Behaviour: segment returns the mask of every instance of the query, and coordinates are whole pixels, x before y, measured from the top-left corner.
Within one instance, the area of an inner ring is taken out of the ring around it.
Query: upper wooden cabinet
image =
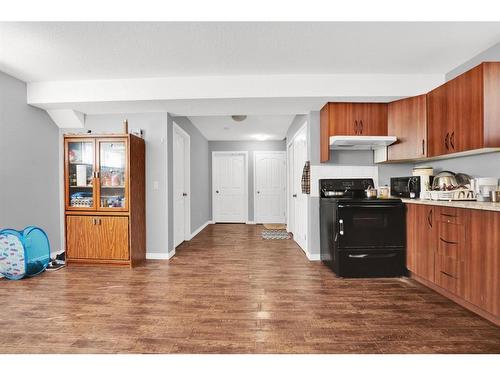
[[[500,63],[496,62],[483,63],[428,93],[427,97],[428,103],[428,156],[431,157],[484,148],[500,147],[500,103]]]
[[[327,103],[322,109],[320,114],[321,158],[321,162],[329,161],[329,137],[337,135],[360,136],[387,135],[387,103]]]
[[[396,143],[388,147],[388,160],[392,161],[418,159],[427,156],[427,97],[425,94],[419,96],[407,98],[392,102],[388,104],[388,134],[396,136],[398,139]]]

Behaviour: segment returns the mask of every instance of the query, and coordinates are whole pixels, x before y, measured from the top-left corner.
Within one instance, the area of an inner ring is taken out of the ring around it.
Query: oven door
[[[338,205],[338,214],[336,222],[338,237],[338,249],[377,249],[400,248],[405,246],[406,229],[404,204],[400,203],[367,202],[365,203],[345,203]]]

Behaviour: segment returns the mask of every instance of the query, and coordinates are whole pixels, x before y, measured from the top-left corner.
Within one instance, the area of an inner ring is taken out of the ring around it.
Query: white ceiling
[[[188,76],[289,74],[400,73],[445,73],[500,40],[500,23],[400,23],[339,22],[317,23],[305,22],[295,23],[263,22],[223,23],[219,22],[203,23],[162,22],[148,23],[51,23],[5,23],[0,23],[0,70],[26,81],[71,80]]]
[[[190,116],[189,118],[192,122],[208,140],[214,141],[216,140],[225,141],[248,140],[258,141],[269,140],[281,140],[285,138],[288,129],[294,117],[293,115],[270,115],[266,116],[248,116],[244,121],[236,122],[229,116]]]

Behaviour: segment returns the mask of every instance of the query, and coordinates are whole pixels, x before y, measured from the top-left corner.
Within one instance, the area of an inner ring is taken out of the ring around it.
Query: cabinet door
[[[500,212],[472,210],[471,215],[470,226],[468,232],[470,236],[470,245],[467,255],[469,277],[468,294],[465,296],[468,301],[497,316],[500,316],[500,233],[497,228],[500,228]]]
[[[428,140],[427,152],[429,157],[437,156],[446,154],[450,152],[448,122],[448,104],[447,91],[448,84],[444,84],[428,93],[427,96],[428,124],[427,132]]]
[[[483,83],[482,64],[450,81],[447,86],[447,110],[449,138],[449,152],[460,152],[475,149],[483,148],[483,91],[482,87]]]
[[[426,95],[422,95],[392,102],[388,104],[388,135],[395,136],[399,139],[396,143],[388,147],[388,160],[400,160],[421,158],[427,156],[427,111],[426,104],[427,102]]]
[[[354,105],[355,120],[358,120],[359,128],[358,135],[367,136],[387,136],[387,103],[362,103]]]
[[[437,251],[437,216],[439,209],[437,206],[417,205],[418,219],[418,225],[416,239],[418,250],[416,257],[416,274],[429,281],[434,281],[435,269],[435,255]]]
[[[96,210],[96,194],[94,173],[95,171],[95,139],[70,138],[66,138],[64,143],[65,153],[65,204],[66,210]]]
[[[407,204],[407,266],[408,270],[425,279],[430,281],[434,281],[434,267],[436,248],[437,223],[436,216],[438,208],[434,206],[421,205],[415,204]]]
[[[99,185],[97,190],[98,204],[98,210],[103,211],[128,211],[128,188],[129,184],[128,177],[128,165],[127,161],[128,157],[127,146],[128,143],[126,138],[114,139],[100,139],[97,141],[98,155],[98,163]]]
[[[128,217],[101,216],[97,218],[98,222],[95,228],[96,237],[95,235],[98,257],[100,259],[123,260],[129,260],[129,221]]]
[[[96,219],[91,216],[66,216],[66,248],[68,259],[94,259],[98,258],[98,252],[96,240]]]
[[[330,138],[329,117],[329,105],[328,103],[320,110],[320,161],[325,162],[329,160],[330,153],[329,136]]]
[[[329,103],[329,132],[330,136],[339,135],[358,135],[359,129],[359,124],[358,120],[354,116],[354,111],[353,107],[357,104],[349,103]]]

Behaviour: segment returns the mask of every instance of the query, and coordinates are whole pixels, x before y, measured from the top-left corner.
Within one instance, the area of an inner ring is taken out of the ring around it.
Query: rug
[[[269,230],[284,230],[286,229],[286,225],[284,224],[263,224],[264,227]]]
[[[278,230],[274,230],[264,229],[261,233],[263,239],[270,240],[285,240],[290,239],[290,235],[286,230],[282,229]]]

